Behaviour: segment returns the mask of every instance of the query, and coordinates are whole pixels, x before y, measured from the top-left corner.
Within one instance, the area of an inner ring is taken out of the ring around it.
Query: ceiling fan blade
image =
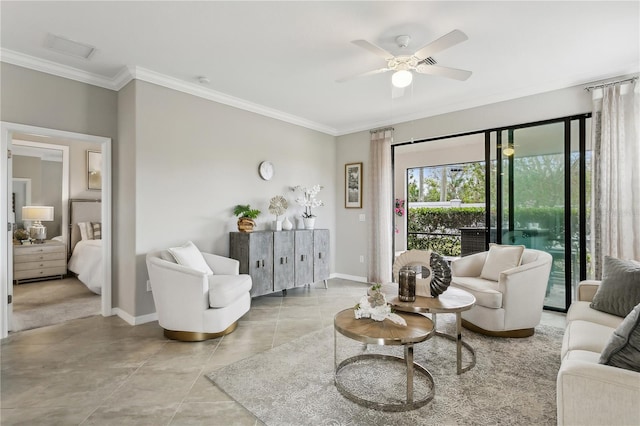
[[[382,69],[378,69],[346,77],[339,79],[336,80],[336,82],[340,83],[351,80],[357,78],[366,76],[373,75],[389,71],[391,70],[388,68],[380,68]]]
[[[416,68],[416,72],[420,73],[445,77],[463,81],[467,80],[472,74],[472,71],[463,70],[435,65],[420,64]]]
[[[464,41],[469,38],[461,31],[456,29],[427,45],[416,52],[414,56],[422,60]]]
[[[372,53],[386,60],[392,59],[395,56],[380,47],[379,47],[365,40],[353,40],[352,43],[371,52]]]

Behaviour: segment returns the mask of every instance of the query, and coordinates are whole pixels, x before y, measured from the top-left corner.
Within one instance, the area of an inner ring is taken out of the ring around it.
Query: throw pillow
[[[640,303],[640,262],[632,260],[626,260],[605,256],[604,260],[602,281],[590,305],[591,308],[625,318],[637,304]]]
[[[189,240],[187,243],[180,247],[169,248],[168,250],[173,256],[178,264],[206,273],[208,275],[212,275],[213,272],[206,262],[198,248]]]
[[[599,363],[634,371],[640,372],[640,304],[638,304],[616,329],[612,335],[600,356]]]
[[[91,240],[94,238],[93,235],[93,230],[90,222],[79,222],[78,225],[80,232],[82,241],[83,240]]]
[[[93,232],[93,239],[98,240],[102,239],[101,238],[101,223],[99,222],[92,222],[91,224]]]
[[[492,243],[490,246],[481,274],[481,278],[495,281],[499,280],[500,273],[506,270],[520,265],[525,246],[521,245],[500,245]]]

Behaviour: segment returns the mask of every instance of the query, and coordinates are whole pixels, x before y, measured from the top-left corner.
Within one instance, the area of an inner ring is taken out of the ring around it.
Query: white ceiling
[[[503,2],[465,1],[310,2],[233,2],[203,1],[195,2],[113,1],[30,2],[0,1],[2,61],[55,73],[117,89],[126,75],[162,84],[335,135],[342,134],[639,72],[640,68],[640,1]],[[473,75],[465,82],[418,74],[401,99],[391,97],[390,72],[337,84],[336,79],[385,66],[384,61],[350,42],[356,39],[366,39],[396,54],[400,53],[394,42],[397,35],[411,35],[410,52],[414,51],[456,28],[466,33],[469,40],[433,56],[441,65],[473,71]],[[49,33],[95,46],[98,51],[88,60],[67,56],[43,47]],[[196,78],[207,76],[211,83],[202,86]]]

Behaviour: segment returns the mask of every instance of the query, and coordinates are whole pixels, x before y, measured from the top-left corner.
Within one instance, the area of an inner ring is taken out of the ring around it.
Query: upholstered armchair
[[[164,328],[164,335],[171,339],[186,341],[199,341],[219,337],[235,330],[238,321],[250,308],[251,299],[250,294],[252,283],[251,276],[239,273],[239,262],[233,259],[202,252],[195,265],[184,266],[192,262],[188,257],[173,256],[169,249],[147,253],[146,260],[150,282],[160,326]],[[197,255],[192,246],[191,255]]]
[[[547,284],[551,270],[552,256],[545,252],[532,249],[526,249],[522,246],[506,246],[492,245],[489,251],[474,254],[454,260],[451,265],[452,273],[451,286],[462,289],[474,295],[477,301],[472,309],[462,313],[463,327],[488,335],[504,337],[525,337],[533,335],[536,327],[540,322]]]

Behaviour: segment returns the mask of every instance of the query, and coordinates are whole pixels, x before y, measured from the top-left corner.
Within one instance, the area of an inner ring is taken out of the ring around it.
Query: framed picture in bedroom
[[[345,166],[345,208],[362,208],[362,185],[363,165],[362,161],[357,163],[347,163]]]
[[[93,151],[87,150],[87,176],[88,190],[98,190],[98,191],[102,189],[102,177],[101,173],[102,165],[102,157],[101,152],[97,151]]]

